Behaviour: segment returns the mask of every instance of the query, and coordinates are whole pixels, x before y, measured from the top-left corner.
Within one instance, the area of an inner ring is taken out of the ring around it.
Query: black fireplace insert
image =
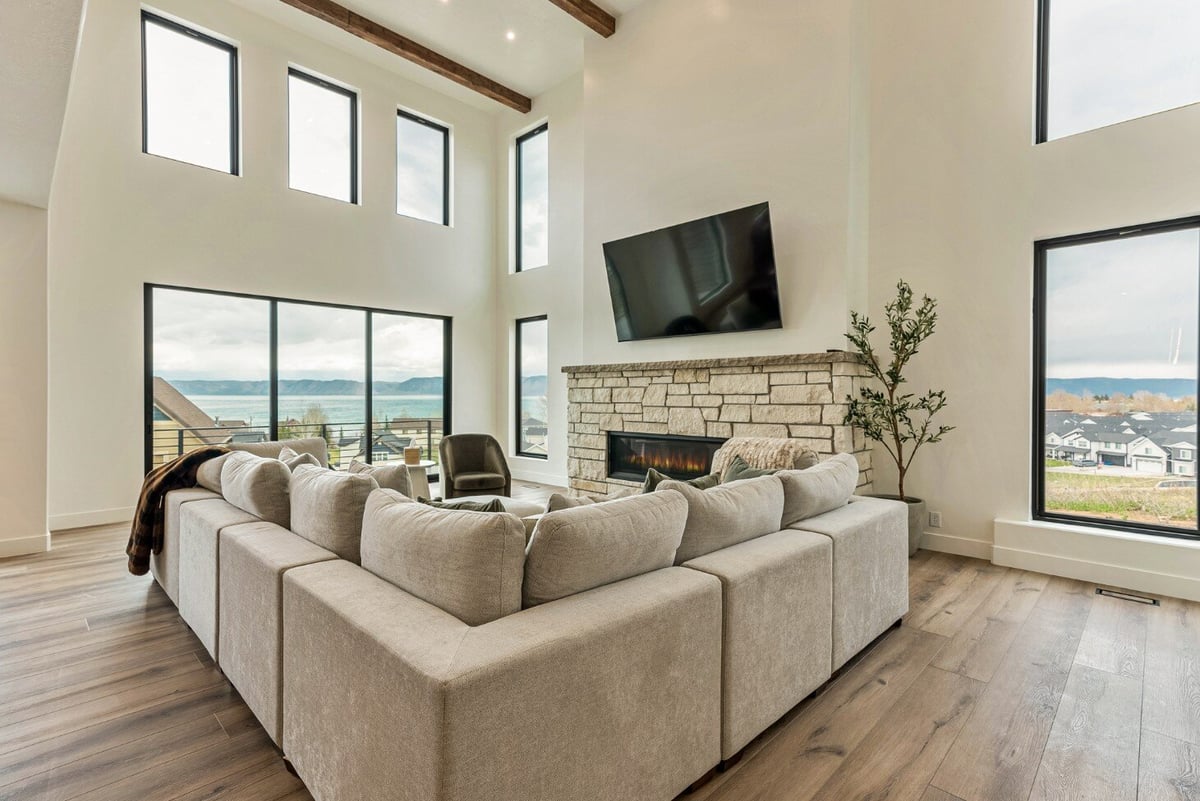
[[[718,438],[615,432],[608,432],[608,475],[612,478],[633,481],[642,481],[650,467],[675,479],[687,480],[708,474],[711,470],[713,455],[725,440]]]

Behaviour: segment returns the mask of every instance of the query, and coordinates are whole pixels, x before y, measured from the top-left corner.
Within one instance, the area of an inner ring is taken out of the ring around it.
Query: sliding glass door
[[[422,458],[437,462],[437,445],[448,430],[451,318],[366,308],[147,285],[145,293],[146,361],[146,470],[202,445],[318,436],[327,439],[331,466],[344,469],[351,461],[376,462],[403,458],[404,447],[419,446]]]

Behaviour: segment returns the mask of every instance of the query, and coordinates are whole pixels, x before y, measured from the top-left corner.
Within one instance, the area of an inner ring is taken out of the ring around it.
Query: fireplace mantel
[[[824,353],[571,366],[562,368],[568,377],[568,470],[571,489],[602,494],[641,483],[609,478],[607,440],[608,432],[676,435],[725,439],[732,437],[779,437],[799,439],[818,453],[854,452],[861,466],[860,487],[871,486],[871,453],[863,436],[844,423],[847,396],[855,395],[867,379],[866,369],[856,355],[841,350]]]

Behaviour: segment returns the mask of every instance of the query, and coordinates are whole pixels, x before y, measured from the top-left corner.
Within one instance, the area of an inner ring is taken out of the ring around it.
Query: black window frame
[[[452,145],[450,128],[434,121],[403,109],[397,109],[397,119],[403,119],[436,130],[442,134],[443,150],[442,187],[443,196],[441,225],[447,227],[451,226],[451,175]],[[424,222],[430,221],[402,214],[397,210],[397,215]],[[399,184],[397,180],[395,203],[399,203]]]
[[[443,358],[442,437],[452,434],[453,362],[453,316],[273,296],[158,283],[145,282],[143,286],[144,390],[144,469],[148,474],[153,466],[154,440],[154,402],[153,398],[154,358],[154,290],[176,291],[262,301],[269,303],[269,438],[273,441],[278,439],[279,424],[278,355],[279,349],[278,310],[281,303],[364,312],[366,331],[364,354],[365,363],[364,392],[365,435],[370,439],[373,422],[374,372],[373,355],[373,318],[375,314],[441,320],[443,324]],[[368,464],[373,463],[373,447],[365,447],[364,456]],[[439,467],[429,474],[431,482],[439,479]]]
[[[287,94],[288,102],[288,183],[289,189],[311,195],[354,205],[360,204],[359,180],[360,167],[359,162],[359,121],[358,92],[354,90],[322,78],[297,67],[289,65],[287,74],[289,79],[293,77],[327,90],[347,97],[350,101],[350,199],[346,201],[291,186],[290,159],[292,136],[290,124],[290,87]]]
[[[522,171],[523,147],[526,142],[543,134],[548,134],[550,124],[546,122],[515,138],[515,230],[514,234],[515,250],[515,272],[522,272],[526,270],[539,269],[550,264],[525,267],[523,263],[522,253],[523,247],[523,217],[522,213],[523,191]]]
[[[238,46],[143,8],[140,15],[141,53],[141,68],[142,152],[147,155],[159,157],[224,174],[241,176],[240,149],[239,55]],[[224,171],[187,161],[150,152],[148,148],[149,133],[148,114],[146,41],[146,26],[148,22],[187,36],[226,52],[230,58],[230,81],[229,92],[230,114],[230,170]]]
[[[548,460],[548,447],[546,454],[538,454],[521,451],[522,441],[522,390],[523,376],[522,353],[522,325],[537,322],[547,322],[547,344],[549,340],[549,326],[547,314],[533,316],[515,319],[515,341],[514,364],[515,387],[514,394],[515,405],[514,419],[515,425],[514,432],[515,436],[513,448],[514,455],[523,458]],[[549,377],[549,354],[547,354],[547,382]],[[546,423],[549,430],[549,420]]]
[[[1200,230],[1200,215],[1169,220],[1038,240],[1034,244],[1033,360],[1032,481],[1031,513],[1033,520],[1195,541],[1200,540],[1200,524],[1196,532],[1169,526],[1089,517],[1060,512],[1047,512],[1045,508],[1045,481],[1046,347],[1047,343],[1046,320],[1047,311],[1046,282],[1047,253],[1053,249],[1184,230]],[[1200,476],[1196,476],[1197,511],[1200,515]],[[1197,343],[1197,375],[1200,388],[1200,343]],[[1197,307],[1200,311],[1200,297]]]

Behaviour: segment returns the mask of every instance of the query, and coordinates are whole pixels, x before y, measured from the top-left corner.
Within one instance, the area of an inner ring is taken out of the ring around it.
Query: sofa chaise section
[[[179,549],[179,613],[216,661],[218,655],[218,557],[220,532],[226,528],[242,524],[258,522],[258,518],[221,498],[192,501],[183,505],[180,512]]]
[[[715,577],[680,568],[663,569],[524,610],[474,628],[347,561],[336,561],[295,568],[284,575],[284,749],[317,801],[387,798],[399,801],[471,801],[486,798],[532,801],[587,801],[620,798],[669,801],[719,760],[721,589]]]
[[[180,513],[183,504],[200,500],[218,499],[221,495],[206,489],[198,487],[175,490],[167,493],[164,504],[164,522],[162,547],[160,551],[152,554],[150,566],[153,577],[175,605],[179,607],[179,547]]]

